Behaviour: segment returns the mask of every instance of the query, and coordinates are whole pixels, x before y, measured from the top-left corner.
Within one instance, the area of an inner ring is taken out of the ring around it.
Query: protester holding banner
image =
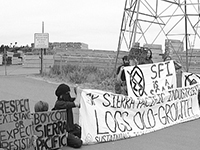
[[[72,108],[78,107],[79,108],[80,108],[80,104],[76,101],[75,102],[76,98],[72,98],[70,94],[70,88],[68,85],[64,84],[60,84],[57,88],[55,92],[56,97],[57,95],[57,100],[53,109],[51,110],[57,110],[66,109],[67,115],[67,129],[69,134],[68,136],[67,143],[68,141],[68,146],[76,148],[80,148],[82,144],[81,137],[81,128],[79,125],[75,124],[74,124]],[[79,87],[75,88],[75,94],[79,94],[80,93],[80,89],[78,88]]]
[[[34,108],[35,112],[44,112],[49,110],[49,106],[47,102],[42,101],[38,101],[35,105]],[[38,138],[36,135],[33,135],[33,145],[35,148],[37,144],[36,143],[38,142],[36,142]]]
[[[123,64],[118,67],[117,70],[116,74],[117,76],[117,80],[115,84],[115,93],[120,94],[122,94],[127,95],[126,84],[125,74],[124,70],[123,70],[125,66],[129,66],[129,63],[128,56],[125,55],[122,59],[123,63]]]
[[[64,140],[72,137],[70,136],[63,126],[64,124],[65,126],[66,119],[62,116],[67,116],[65,110],[63,112],[62,110],[56,111],[49,111],[49,106],[47,102],[42,101],[39,101],[35,104],[34,108],[35,112],[33,115],[34,132],[33,139],[33,145],[35,149],[36,150],[50,149],[61,150],[60,148],[66,146],[67,144],[67,140]],[[52,139],[56,139],[57,140],[52,140]],[[45,129],[48,128],[48,130]],[[59,127],[58,125],[59,123]]]
[[[137,59],[133,57],[132,59],[131,57],[129,58],[130,66],[134,66],[139,65],[139,63]]]

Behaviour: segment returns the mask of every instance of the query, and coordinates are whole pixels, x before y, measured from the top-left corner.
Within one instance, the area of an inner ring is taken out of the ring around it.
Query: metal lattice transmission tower
[[[198,31],[199,27],[200,15],[200,5],[199,0],[139,0],[126,0],[125,3],[123,15],[120,32],[118,44],[116,64],[119,55],[119,51],[129,51],[136,43],[140,43],[140,46],[146,44],[160,44],[165,49],[165,39],[176,39],[184,42],[184,51],[186,51],[186,62],[188,65],[188,50],[192,50],[198,48],[200,49],[200,35]],[[186,64],[186,71],[188,67]]]

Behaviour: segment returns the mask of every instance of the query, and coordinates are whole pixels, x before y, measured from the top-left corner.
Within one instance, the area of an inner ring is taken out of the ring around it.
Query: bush
[[[55,65],[50,69],[49,73],[52,74],[57,75],[61,74],[60,69],[61,68],[57,65]]]
[[[77,84],[85,83],[85,82],[87,78],[87,77],[84,73],[77,70],[74,71],[69,73],[68,72],[67,78],[68,78],[70,82]]]
[[[81,66],[68,64],[69,65],[62,66],[62,68],[59,66],[53,66],[50,70],[48,76],[52,77],[53,75],[54,77],[56,76],[59,78],[63,79],[73,84],[79,84],[90,85],[91,88],[91,86],[94,88],[104,90],[113,90],[114,84],[114,78],[111,71],[113,70],[103,69],[104,70],[96,68],[98,67],[92,66],[84,66],[86,67]]]
[[[98,72],[98,68],[94,66],[86,66],[82,68],[82,69],[84,73],[84,74],[97,73]]]

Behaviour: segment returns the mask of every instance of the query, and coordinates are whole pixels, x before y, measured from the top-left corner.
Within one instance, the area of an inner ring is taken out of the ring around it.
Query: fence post
[[[62,67],[62,63],[63,59],[62,61],[62,56],[63,55],[59,54],[60,58],[60,63],[59,67],[61,75],[63,74]]]
[[[7,67],[6,69],[7,61],[7,52],[5,46],[4,48],[4,59],[5,71],[5,75],[7,75]]]

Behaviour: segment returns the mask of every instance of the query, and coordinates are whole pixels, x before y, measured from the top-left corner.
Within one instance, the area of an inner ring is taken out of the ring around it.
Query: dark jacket
[[[76,107],[75,106],[75,103],[74,102],[75,98],[71,98],[70,94],[69,93],[67,94],[62,95],[59,97],[58,98],[53,109],[51,110],[55,110],[66,109],[67,115],[67,128],[68,132],[72,131],[74,128],[74,124],[73,115],[72,108]]]
[[[152,59],[145,59],[139,63],[139,65],[146,64],[152,64],[153,63]]]
[[[124,70],[122,70],[121,77],[120,76],[121,80],[122,81],[126,81],[125,74]],[[116,75],[117,74],[118,75],[120,71],[120,69],[122,66],[127,67],[125,66],[129,66],[129,64],[124,64],[120,65],[117,69]]]

